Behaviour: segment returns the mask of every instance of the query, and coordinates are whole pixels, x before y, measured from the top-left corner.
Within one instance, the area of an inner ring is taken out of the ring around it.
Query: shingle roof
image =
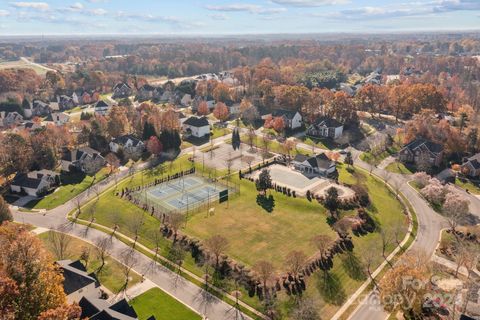
[[[88,318],[92,320],[130,320],[137,319],[137,315],[134,309],[128,303],[125,299],[123,299],[113,305],[110,306],[106,300],[99,299],[95,298],[86,297],[82,297],[79,304],[82,310],[81,318]]]
[[[109,107],[109,104],[104,101],[105,100],[101,100],[97,102],[95,106],[95,108]]]
[[[414,140],[407,144],[404,148],[407,148],[413,151],[419,148],[430,152],[434,154],[437,154],[443,151],[443,147],[439,144],[432,142],[428,140],[422,139],[419,138]]]
[[[321,127],[321,126],[337,128],[342,126],[342,124],[338,121],[335,119],[327,117],[321,117],[323,118],[319,118],[315,121],[314,125],[317,126]]]
[[[43,169],[45,170],[34,171],[24,174],[26,173],[17,174],[13,180],[12,185],[28,188],[35,189],[39,186],[42,180],[45,176],[55,176],[59,174],[49,170],[47,170]]]
[[[272,112],[272,116],[275,117],[285,116],[288,119],[293,119],[297,113],[297,111],[293,111],[281,109],[277,109]]]
[[[95,278],[88,274],[84,266],[78,261],[64,260],[56,262],[62,268],[63,272],[64,280],[63,285],[65,293],[68,295],[77,291],[91,284],[96,282]]]
[[[132,140],[134,146],[136,146],[140,143],[142,142],[142,141],[131,134],[127,134],[129,135],[124,135],[113,139],[113,142],[117,144],[124,145],[129,141],[127,140]]]
[[[307,161],[312,168],[314,168],[327,169],[331,167],[333,163],[324,153],[318,155],[309,157],[304,155],[298,154],[295,156],[294,161],[297,162],[301,163]]]
[[[200,117],[195,117],[193,116],[185,120],[184,124],[196,127],[200,127],[209,126],[209,124],[208,120],[205,116],[198,118]]]

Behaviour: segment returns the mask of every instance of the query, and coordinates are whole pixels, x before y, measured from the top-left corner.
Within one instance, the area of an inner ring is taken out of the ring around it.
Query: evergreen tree
[[[236,150],[240,148],[240,146],[241,142],[238,128],[235,128],[232,133],[232,146],[234,150]]]
[[[259,176],[259,178],[256,183],[256,189],[264,194],[265,194],[268,189],[272,188],[272,181],[269,170],[267,169],[263,169]]]
[[[156,132],[154,126],[147,121],[144,124],[143,130],[142,137],[144,141],[148,141],[148,139],[152,136],[156,136]]]
[[[477,149],[478,137],[478,129],[476,128],[472,128],[470,132],[468,133],[467,138],[467,148],[468,152],[473,153],[475,153]]]

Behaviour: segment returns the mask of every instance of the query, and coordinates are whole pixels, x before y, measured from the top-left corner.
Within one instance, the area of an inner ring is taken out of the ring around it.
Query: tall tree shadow
[[[355,255],[355,253],[347,251],[347,252],[341,255],[340,257],[342,261],[342,266],[348,276],[354,280],[359,281],[363,281],[367,279],[367,276],[365,272],[364,273],[364,268],[362,264],[360,259]]]
[[[340,280],[334,273],[325,271],[317,273],[317,289],[321,294],[325,302],[338,306],[343,304],[347,297]]]
[[[257,204],[263,208],[265,210],[270,213],[272,212],[275,206],[275,201],[273,196],[271,195],[267,196],[258,194],[256,200]]]

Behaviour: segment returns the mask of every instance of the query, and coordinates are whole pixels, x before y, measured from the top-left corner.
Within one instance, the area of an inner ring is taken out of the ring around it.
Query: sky
[[[285,0],[254,0],[242,1],[220,0],[54,0],[20,1],[0,0],[0,35],[102,35],[109,34],[185,35],[271,34],[288,33],[380,33],[430,31],[480,30],[480,0]]]

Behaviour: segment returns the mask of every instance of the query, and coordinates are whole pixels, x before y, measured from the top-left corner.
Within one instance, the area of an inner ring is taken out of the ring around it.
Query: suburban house
[[[78,105],[74,100],[72,97],[65,95],[59,95],[61,96],[57,96],[57,100],[60,110],[66,110],[71,109]]]
[[[69,303],[79,302],[83,296],[98,296],[99,292],[98,288],[99,284],[94,274],[88,274],[86,267],[79,260],[75,261],[69,260],[62,260],[55,263],[61,268],[64,278],[63,287]]]
[[[9,127],[15,125],[21,124],[22,123],[24,119],[22,115],[15,111],[13,112],[7,112],[3,111],[1,112],[0,113],[0,125],[4,127]]]
[[[61,126],[69,122],[70,118],[70,116],[62,112],[54,112],[56,113],[51,113],[47,118],[46,120],[49,121],[54,122],[55,125],[60,126]]]
[[[124,135],[116,138],[111,141],[109,145],[111,151],[115,153],[119,152],[121,150],[127,158],[139,158],[143,152],[145,148],[145,144],[141,140],[130,134]]]
[[[29,121],[22,124],[24,125],[16,128],[19,128],[24,127],[22,128],[30,132],[35,131],[35,130],[43,128],[45,126],[40,123]]]
[[[104,320],[134,320],[139,318],[133,309],[124,298],[112,304],[106,300],[101,298],[100,284],[93,273],[89,273],[81,261],[62,260],[55,263],[61,268],[64,277],[63,288],[67,296],[68,303],[77,303],[81,309],[81,319]]]
[[[210,125],[207,118],[205,116],[201,117],[197,117],[193,116],[184,121],[183,124],[183,130],[187,136],[193,136],[198,138],[202,138],[210,134]]]
[[[122,98],[126,98],[132,95],[132,89],[127,83],[123,82],[116,84],[113,88],[113,93],[112,97],[113,99]]]
[[[473,156],[469,158],[465,159],[465,161],[462,165],[461,171],[464,174],[471,177],[478,177],[480,174],[480,153],[478,153]]]
[[[336,120],[337,119],[323,117],[318,119],[312,124],[307,128],[307,135],[316,138],[329,138],[336,139],[342,136],[343,132],[343,124]]]
[[[31,118],[37,116],[43,116],[48,115],[51,111],[50,105],[47,103],[40,100],[35,100],[31,103],[30,103],[28,108],[24,109],[24,114],[26,118]]]
[[[39,171],[33,171],[26,174],[20,173],[16,175],[12,182],[10,186],[11,191],[15,193],[24,193],[30,196],[36,197],[46,193],[59,184],[59,174],[55,172],[48,170],[41,170]]]
[[[240,104],[236,103],[229,105],[227,105],[228,111],[229,109],[229,114],[234,115],[240,114]]]
[[[75,170],[83,172],[87,174],[93,174],[99,171],[105,164],[105,160],[99,152],[89,147],[82,147],[77,149],[71,150],[66,150],[61,160],[62,168],[63,171],[68,172],[75,171]]]
[[[427,159],[429,165],[436,166],[438,167],[441,163],[443,159],[443,147],[440,145],[424,139],[419,138],[412,141],[404,146],[399,152],[399,161],[406,163],[412,163],[416,165],[423,159]]]
[[[336,163],[328,158],[325,154],[326,153],[322,153],[314,156],[308,156],[300,154],[297,154],[292,162],[295,169],[301,172],[308,174],[314,174],[326,177],[334,173],[336,169]]]
[[[156,98],[158,98],[161,96],[162,90],[161,88],[158,88],[148,84],[146,84],[141,87],[140,88],[137,93],[137,99],[140,100],[148,100]]]
[[[175,99],[175,94],[173,92],[169,90],[165,90],[161,95],[159,99],[160,101],[167,102],[173,102]]]
[[[282,117],[284,121],[285,125],[285,127],[291,130],[294,130],[301,127],[302,125],[302,118],[301,114],[297,111],[292,111],[280,109],[278,110],[274,110],[271,114],[272,117]]]
[[[95,104],[94,109],[95,114],[98,115],[105,116],[108,112],[111,106],[106,102],[104,100],[100,100]]]

